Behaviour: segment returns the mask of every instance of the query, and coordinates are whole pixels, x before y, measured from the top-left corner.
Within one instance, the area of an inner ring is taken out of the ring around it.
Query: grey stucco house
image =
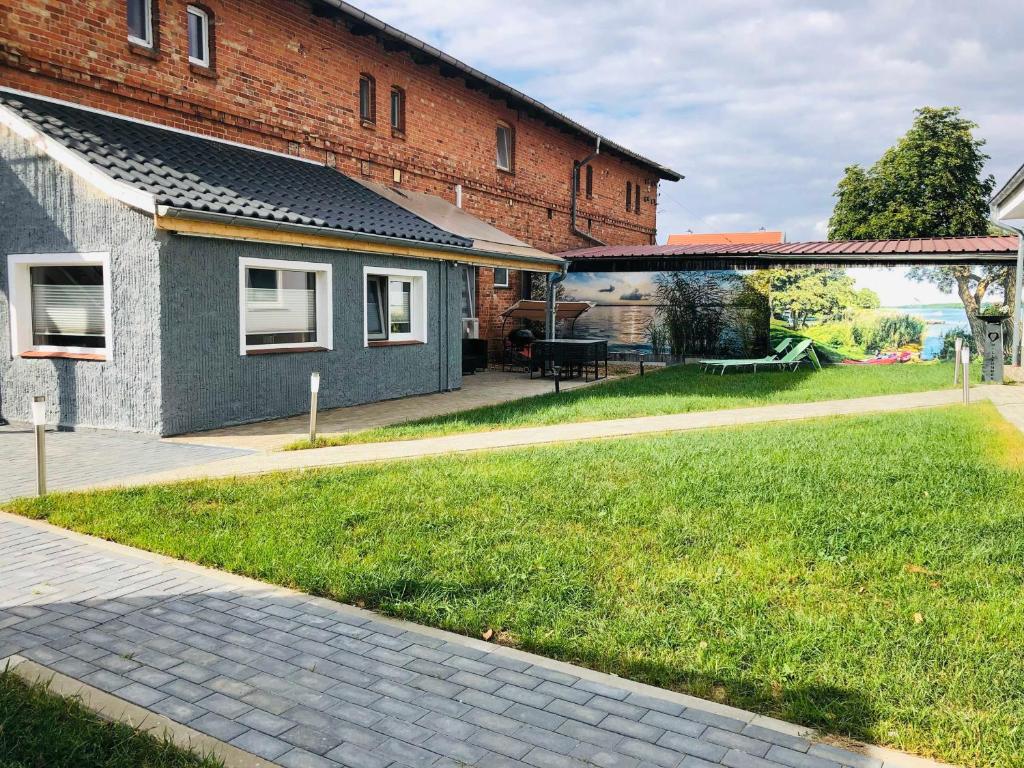
[[[325,165],[0,88],[0,415],[11,421],[28,421],[32,395],[47,395],[50,423],[129,430],[168,435],[295,414],[308,409],[310,372],[321,372],[320,406],[328,408],[458,388],[461,384],[463,269],[474,264],[553,273],[564,262],[516,240],[438,198],[361,183]]]

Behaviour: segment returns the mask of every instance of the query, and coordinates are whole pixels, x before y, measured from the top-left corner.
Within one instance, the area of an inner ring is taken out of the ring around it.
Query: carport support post
[[[1022,322],[1024,318],[1024,307],[1022,307],[1022,287],[1024,287],[1024,231],[1018,230],[1018,249],[1015,273],[1014,304],[1014,310],[1012,340],[1012,362],[1014,366],[1021,366]]]
[[[38,496],[44,496],[46,492],[45,428],[46,424],[46,405],[45,396],[39,395],[33,397],[31,408],[32,419],[35,431],[36,475]]]
[[[963,344],[963,339],[958,337],[954,341],[954,378],[953,385],[956,386],[958,382],[958,377],[960,366],[961,356],[961,352]]]
[[[963,404],[969,404],[970,400],[970,392],[969,387],[970,383],[969,378],[970,348],[966,345],[961,351],[961,360],[963,368],[962,383],[963,381]]]

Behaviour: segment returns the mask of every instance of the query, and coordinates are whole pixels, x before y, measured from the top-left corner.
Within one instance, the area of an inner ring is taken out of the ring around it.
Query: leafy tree
[[[868,288],[863,288],[856,292],[855,300],[855,306],[861,309],[878,309],[881,305],[880,298],[876,292]]]
[[[841,315],[846,309],[860,305],[860,293],[854,289],[854,279],[842,270],[814,268],[773,269],[767,272],[770,288],[771,311],[773,315],[787,318],[791,328],[797,330],[804,327],[809,316],[814,316],[820,319],[830,319]]]
[[[848,167],[834,194],[837,200],[829,225],[829,239],[873,239],[983,235],[989,233],[988,202],[996,183],[992,175],[982,176],[987,155],[982,151],[985,141],[974,137],[975,123],[960,116],[959,107],[933,108],[918,109],[911,129],[868,170],[856,165]],[[959,265],[939,267],[915,267],[908,275],[913,279],[934,284],[946,291],[955,288],[963,304],[974,336],[980,339],[982,327],[977,315],[989,289],[1013,286],[1013,268]],[[1012,301],[1012,288],[1003,294],[1007,302]]]

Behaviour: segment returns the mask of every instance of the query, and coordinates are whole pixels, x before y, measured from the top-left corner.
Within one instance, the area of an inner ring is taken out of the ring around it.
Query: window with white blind
[[[12,348],[15,355],[37,356],[56,355],[85,355],[91,357],[109,357],[110,309],[109,259],[107,253],[12,255],[8,257],[8,270]]]
[[[331,267],[327,264],[246,258],[240,260],[240,302],[241,354],[308,349],[328,349],[332,348],[331,311]]]
[[[128,37],[129,41],[138,45],[150,48],[154,47],[153,20],[153,0],[127,0],[126,4]]]
[[[364,306],[364,345],[387,343],[425,343],[427,339],[426,332],[426,271],[365,267],[364,271],[365,281]]]

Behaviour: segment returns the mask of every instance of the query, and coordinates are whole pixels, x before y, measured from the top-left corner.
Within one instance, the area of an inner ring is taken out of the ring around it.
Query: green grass
[[[179,748],[169,742],[138,731],[125,725],[105,721],[73,699],[67,699],[48,692],[45,685],[27,683],[10,671],[0,669],[0,768],[217,768],[223,764],[211,757],[203,758]]]
[[[778,371],[730,373],[723,376],[703,373],[697,365],[674,366],[649,373],[646,377],[632,376],[558,394],[551,393],[410,422],[349,433],[321,436],[313,446],[307,439],[291,444],[290,449],[421,438],[466,432],[755,406],[794,403],[951,388],[953,371],[952,363],[926,363],[886,366],[830,366],[817,373],[806,367],[791,373]],[[980,382],[980,368],[973,374]]]
[[[780,425],[767,425],[449,457],[363,467],[14,501],[13,511],[85,532],[474,636],[493,628],[503,641],[542,654],[878,743],[975,766],[1011,766],[1024,754],[1024,519],[1024,439],[985,402],[971,406]]]

